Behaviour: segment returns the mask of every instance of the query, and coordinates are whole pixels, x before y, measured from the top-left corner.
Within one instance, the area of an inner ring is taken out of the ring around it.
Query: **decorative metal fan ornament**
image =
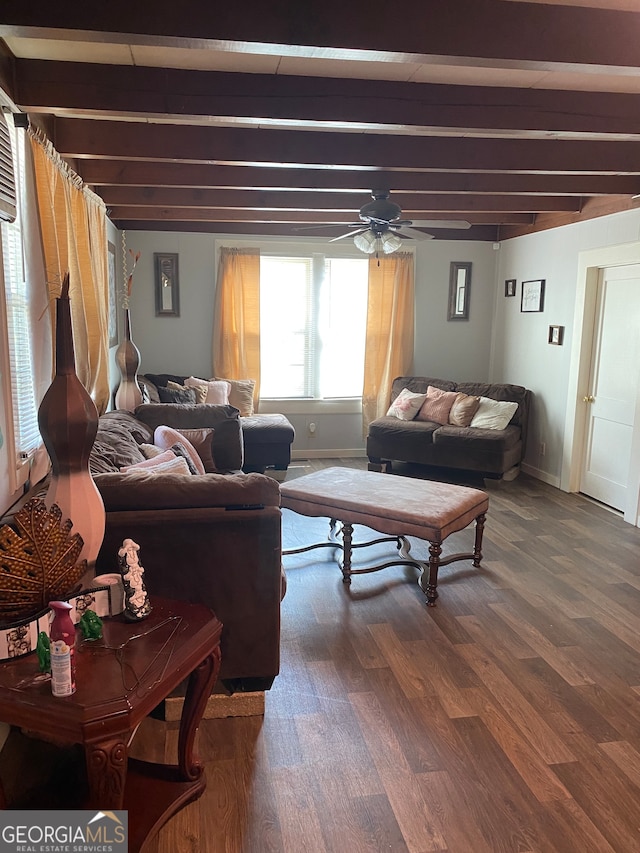
[[[71,520],[62,521],[62,512],[55,503],[49,510],[42,499],[33,498],[17,512],[11,525],[6,524],[0,527],[0,620],[4,621],[36,615],[52,600],[64,599],[73,591],[87,569],[87,560],[78,561],[84,543],[79,533],[71,534],[72,524]]]

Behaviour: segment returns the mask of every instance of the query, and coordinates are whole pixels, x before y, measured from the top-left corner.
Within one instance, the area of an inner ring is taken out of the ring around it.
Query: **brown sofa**
[[[269,689],[279,669],[280,603],[284,588],[281,564],[281,521],[279,486],[274,480],[260,474],[232,474],[120,473],[118,468],[145,459],[139,444],[153,442],[153,428],[161,423],[179,428],[213,427],[213,459],[222,470],[238,470],[243,460],[237,411],[233,407],[200,405],[194,413],[183,405],[139,406],[136,417],[125,411],[109,412],[101,417],[90,463],[92,473],[105,503],[106,532],[95,570],[100,573],[117,571],[116,554],[125,537],[133,538],[141,547],[140,556],[151,601],[155,595],[202,603],[210,607],[223,622],[221,680],[230,691]]]
[[[405,388],[415,393],[425,393],[429,385],[445,391],[454,391],[473,396],[484,396],[495,400],[518,402],[518,407],[507,427],[501,430],[474,428],[435,423],[430,421],[402,420],[386,415],[371,422],[366,441],[366,450],[369,461],[369,470],[391,470],[392,461],[398,461],[472,472],[488,478],[512,478],[517,475],[525,450],[531,392],[519,385],[458,382],[429,377],[405,376],[393,379],[391,401]]]

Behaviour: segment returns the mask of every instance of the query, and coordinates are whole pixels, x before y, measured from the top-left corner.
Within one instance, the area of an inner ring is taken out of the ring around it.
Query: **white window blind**
[[[31,345],[31,329],[28,298],[28,289],[24,271],[21,214],[25,183],[24,166],[24,153],[25,135],[23,130],[18,131],[8,122],[18,189],[17,216],[15,222],[1,222],[4,281],[11,376],[11,388],[15,441],[18,464],[35,450],[42,442],[37,423],[37,410],[34,387]]]
[[[12,148],[10,134],[13,127],[12,119],[7,120],[4,114],[0,109],[0,220],[13,221],[16,216],[16,185],[14,171],[12,164]]]
[[[261,256],[260,283],[261,327],[261,398],[301,398],[320,399],[358,397],[362,395],[368,282],[368,263],[367,259],[331,258],[319,253],[311,256],[291,257]]]

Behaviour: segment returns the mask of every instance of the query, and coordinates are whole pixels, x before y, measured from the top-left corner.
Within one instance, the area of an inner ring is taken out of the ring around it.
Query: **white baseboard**
[[[349,449],[326,449],[292,450],[292,460],[320,458],[357,458],[366,457],[366,453],[364,448],[353,448]]]
[[[547,472],[545,472],[540,469],[522,462],[521,467],[523,472],[552,486],[560,489],[560,476],[552,475]]]

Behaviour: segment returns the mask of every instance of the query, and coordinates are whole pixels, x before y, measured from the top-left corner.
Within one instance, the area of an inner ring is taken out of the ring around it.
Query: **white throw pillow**
[[[388,410],[386,415],[398,418],[402,420],[413,420],[427,397],[427,393],[421,394],[412,392],[405,388],[398,395]]]
[[[132,474],[136,472],[153,474],[166,473],[177,473],[191,475],[187,462],[182,456],[177,456],[170,451],[167,451],[167,458],[165,459],[165,454],[160,455],[151,460],[120,468],[120,472]]]
[[[470,424],[470,427],[497,430],[501,430],[506,428],[518,407],[518,403],[506,401],[498,401],[481,396],[479,406]]]
[[[185,380],[185,386],[189,388],[196,388],[200,386],[206,386],[208,390],[205,402],[209,404],[228,405],[229,401],[230,383],[225,380],[217,380],[209,381],[197,378],[192,376]]]

